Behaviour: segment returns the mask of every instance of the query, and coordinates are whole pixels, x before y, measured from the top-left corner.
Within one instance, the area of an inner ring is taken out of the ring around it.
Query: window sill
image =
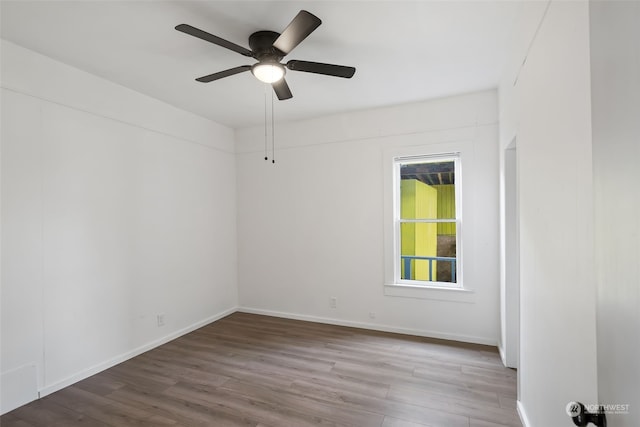
[[[384,287],[384,296],[424,299],[473,304],[477,301],[475,291],[459,287],[432,286],[424,285],[398,284],[386,284]]]

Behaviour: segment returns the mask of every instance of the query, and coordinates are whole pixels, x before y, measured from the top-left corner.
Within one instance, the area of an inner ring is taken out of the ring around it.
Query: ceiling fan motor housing
[[[253,53],[254,58],[260,61],[269,61],[278,62],[286,55],[272,45],[280,35],[279,33],[271,31],[259,31],[252,34],[249,38],[249,45]]]

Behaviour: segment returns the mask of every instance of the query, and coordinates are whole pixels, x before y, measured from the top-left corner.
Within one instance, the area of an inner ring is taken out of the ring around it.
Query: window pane
[[[401,164],[400,171],[400,218],[405,219],[456,219],[455,190],[455,161],[448,160],[430,162]]]
[[[456,283],[456,223],[400,223],[400,278],[404,280],[432,281]]]

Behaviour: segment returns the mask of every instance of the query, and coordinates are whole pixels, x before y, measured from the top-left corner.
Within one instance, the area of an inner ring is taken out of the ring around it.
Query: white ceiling
[[[264,121],[264,85],[247,72],[210,83],[197,83],[194,78],[240,65],[252,64],[255,60],[173,30],[177,24],[186,23],[246,47],[248,36],[256,30],[282,31],[301,8],[322,18],[323,24],[285,58],[350,65],[358,69],[351,80],[299,72],[289,71],[286,77],[294,97],[285,101],[276,101],[276,120],[297,120],[341,112],[399,104],[496,87],[503,67],[507,40],[516,11],[516,1],[189,1],[1,1],[1,34],[2,38],[204,117],[234,128],[260,124]]]

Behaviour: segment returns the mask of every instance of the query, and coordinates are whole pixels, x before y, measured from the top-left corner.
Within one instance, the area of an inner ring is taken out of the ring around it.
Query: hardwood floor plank
[[[294,390],[300,394],[318,399],[326,399],[327,402],[337,406],[345,407],[393,417],[421,423],[430,426],[463,427],[468,427],[468,417],[424,407],[419,405],[382,398],[377,398],[358,393],[351,392],[338,388],[332,389],[309,383],[300,382],[294,385]]]
[[[47,424],[47,426],[54,427],[110,427],[110,425],[105,424],[101,422],[87,418],[79,418],[81,419],[66,420],[60,421],[53,424]]]
[[[490,405],[481,400],[470,400],[468,399],[442,395],[427,388],[420,388],[413,386],[403,385],[401,386],[392,386],[388,395],[389,399],[413,404],[436,410],[462,415],[471,418],[475,418],[493,422],[501,422],[507,425],[513,425],[520,427],[520,422],[516,411],[512,409],[506,409],[498,406]]]
[[[175,425],[175,421],[154,414],[131,405],[120,403],[102,396],[94,394],[73,386],[71,386],[49,396],[50,401],[60,406],[102,422],[108,425],[129,426],[152,426]]]
[[[509,425],[505,424],[490,422],[483,420],[471,419],[470,422],[470,427],[509,427]]]
[[[412,374],[416,377],[446,384],[455,384],[462,385],[471,390],[477,390],[495,392],[496,394],[511,394],[516,385],[514,380],[509,378],[498,379],[486,376],[480,376],[472,374],[468,374],[463,372],[453,373],[430,369],[416,368]]]
[[[94,419],[99,420],[108,425],[113,425],[127,427],[134,427],[138,426],[143,427],[168,426],[175,426],[176,422],[169,418],[155,415],[154,414],[127,404],[117,402],[112,404],[104,406],[92,406],[86,409],[85,413]]]
[[[186,367],[172,363],[155,359],[150,357],[146,357],[130,361],[132,367],[143,372],[148,372],[157,375],[165,375],[171,378],[173,385],[179,381],[215,385],[221,385],[230,378],[215,372],[208,371],[205,366],[199,365],[198,368]]]
[[[202,427],[207,426],[233,427],[244,426],[255,426],[257,422],[238,411],[213,404],[216,402],[209,402],[202,404],[194,401],[173,396],[158,395],[150,396],[130,386],[112,393],[109,397],[114,400],[124,402],[153,412],[161,416],[175,420],[179,425],[184,426]]]
[[[462,369],[463,373],[500,379],[506,379],[515,382],[517,378],[517,372],[513,369],[505,369],[501,366],[497,369],[492,369],[472,366],[462,365]]]
[[[81,389],[100,396],[103,396],[112,392],[113,391],[125,386],[125,382],[117,381],[111,378],[106,378],[99,374],[98,374],[84,380],[74,384],[73,387]]]
[[[515,411],[516,411],[517,403],[515,393],[511,393],[507,396],[499,395],[499,402],[501,407]]]
[[[380,426],[383,416],[365,408],[342,404],[337,405],[332,402],[328,401],[317,395],[310,395],[302,393],[295,389],[291,389],[274,392],[276,390],[260,387],[256,390],[255,384],[250,384],[242,382],[231,381],[223,386],[223,388],[238,393],[254,397],[260,392],[260,399],[265,402],[289,408],[294,411],[304,410],[305,414],[312,413],[320,417],[337,425],[365,425],[375,427]]]
[[[84,390],[76,385],[72,385],[56,393],[51,394],[46,398],[51,402],[81,414],[86,412],[88,408],[99,406],[107,406],[116,402],[101,395]]]
[[[79,425],[77,424],[87,425],[103,426],[104,423],[56,404],[50,398],[46,397],[12,411],[15,416],[34,426],[49,426],[58,424],[63,425]],[[0,425],[4,424],[4,415],[0,420]]]
[[[18,416],[13,413],[9,413],[1,416],[0,426],[5,427],[34,427],[34,425],[29,423],[24,420],[19,418]]]
[[[335,425],[314,413],[302,413],[276,401],[266,398],[261,394],[252,393],[249,397],[242,393],[234,393],[227,389],[196,387],[186,384],[179,384],[164,392],[168,396],[181,398],[186,401],[207,405],[213,404],[217,408],[221,408],[232,413],[244,414],[248,418],[275,426],[279,425],[296,427],[329,426]]]
[[[404,420],[394,418],[390,417],[385,417],[382,427],[425,427],[425,424],[420,424]]]
[[[515,406],[517,372],[503,367],[496,350],[490,347],[242,313],[235,313],[166,344],[0,417],[2,427],[91,426],[279,427],[347,426],[357,427],[521,427]]]
[[[294,388],[305,384],[309,384],[335,390],[347,391],[373,397],[382,398],[386,398],[390,385],[379,382],[371,381],[365,378],[360,378],[352,377],[332,373],[325,375],[315,375],[310,378],[300,379],[296,379],[291,386]]]
[[[499,406],[498,396],[494,391],[479,389],[471,389],[460,383],[449,383],[408,375],[402,375],[392,370],[370,366],[366,364],[349,364],[340,362],[334,367],[334,372],[345,375],[354,376],[367,376],[380,382],[387,383],[391,385],[401,385],[406,384],[431,390],[435,393],[454,398],[463,398],[474,401],[479,400],[495,406]]]

